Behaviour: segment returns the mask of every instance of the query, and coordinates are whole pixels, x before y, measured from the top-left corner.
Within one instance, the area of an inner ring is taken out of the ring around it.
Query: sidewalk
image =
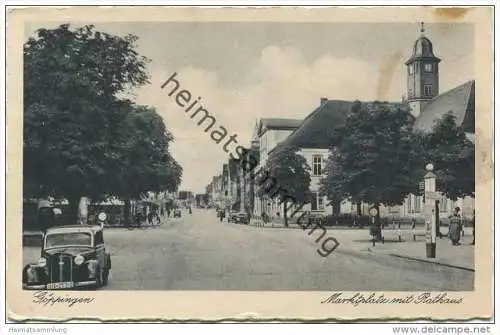
[[[471,245],[472,239],[472,230],[465,228],[465,235],[460,242],[460,246],[453,246],[448,238],[444,235],[442,239],[437,238],[436,245],[436,258],[427,258],[426,253],[426,248],[425,239],[420,238],[416,241],[394,242],[396,241],[386,239],[384,244],[377,242],[374,247],[371,243],[366,251],[383,254],[404,259],[432,263],[464,270],[475,271],[474,245]],[[442,229],[443,234],[447,232],[447,229]]]
[[[336,238],[339,243],[339,250],[351,252],[380,254],[403,259],[437,264],[469,271],[474,271],[475,266],[474,253],[474,246],[470,245],[472,241],[472,228],[465,228],[465,236],[462,238],[460,246],[453,246],[446,235],[448,231],[448,227],[441,227],[442,239],[437,238],[436,254],[436,258],[426,258],[426,245],[424,228],[419,226],[414,230],[408,227],[398,229],[391,226],[386,227],[383,231],[384,243],[378,242],[374,246],[370,235],[369,226],[362,229],[357,228],[339,227],[324,227],[328,232],[329,236]],[[274,228],[288,230],[303,229],[296,224],[292,224],[286,229],[281,222],[274,222],[258,228],[264,229]],[[255,226],[257,220],[252,220],[251,225]],[[312,228],[307,228],[308,233]],[[315,236],[321,233],[317,232]]]
[[[259,219],[251,218],[250,223],[251,226],[257,226],[257,224],[261,224],[260,228],[276,228],[299,229],[304,229],[296,223],[296,220],[290,220],[288,223],[288,227],[285,227],[283,219],[274,219],[264,225],[262,223],[263,221]],[[327,230],[343,230],[368,231],[370,226],[365,226],[362,229],[356,226],[352,227],[349,227],[345,225],[332,225],[330,226],[322,226]],[[412,230],[410,225],[405,225],[400,228],[404,235],[412,234],[411,233]],[[423,234],[423,225],[421,224],[416,226],[416,230],[417,234]],[[388,231],[392,231],[392,225],[389,225],[383,230]],[[445,231],[446,227],[442,226]],[[312,226],[306,229],[312,228]]]

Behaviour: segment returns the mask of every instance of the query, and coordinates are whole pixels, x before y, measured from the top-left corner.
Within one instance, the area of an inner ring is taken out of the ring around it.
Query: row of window
[[[426,96],[432,96],[433,94],[432,89],[432,85],[423,85],[423,95]],[[412,87],[410,87],[408,93],[409,97],[413,97],[414,95],[414,91]]]
[[[427,72],[433,72],[433,64],[429,63],[425,63],[427,64],[424,64],[424,71]],[[415,70],[417,69],[418,63],[416,63],[414,64],[409,66],[409,72],[410,74],[414,74]]]

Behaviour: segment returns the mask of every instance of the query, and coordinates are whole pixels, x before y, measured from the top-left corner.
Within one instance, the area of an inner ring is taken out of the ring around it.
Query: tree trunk
[[[69,209],[68,216],[69,224],[78,224],[79,212],[79,203],[80,197],[78,196],[69,196],[67,199],[69,203]]]
[[[284,222],[284,226],[287,227],[288,227],[288,223],[287,210],[287,203],[286,199],[283,203],[283,210]]]
[[[380,205],[378,202],[374,204],[374,206],[377,211],[375,221],[378,234],[377,238],[380,242],[382,239],[382,221],[380,215]]]
[[[341,201],[337,199],[335,199],[331,201],[332,215],[336,215],[340,214],[340,205]]]
[[[130,216],[131,208],[131,200],[130,198],[126,198],[124,205],[124,222],[126,226],[130,226],[131,224]]]

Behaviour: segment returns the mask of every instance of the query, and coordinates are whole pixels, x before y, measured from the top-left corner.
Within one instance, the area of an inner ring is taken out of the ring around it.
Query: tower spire
[[[425,31],[424,23],[422,20],[420,23],[420,29],[421,35],[423,35]]]

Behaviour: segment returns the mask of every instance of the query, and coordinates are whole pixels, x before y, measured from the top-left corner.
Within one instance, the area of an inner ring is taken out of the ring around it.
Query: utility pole
[[[424,177],[424,182],[425,196],[424,200],[425,204],[425,227],[426,249],[426,254],[427,258],[436,258],[436,225],[437,223],[435,209],[436,211],[436,202],[439,198],[439,194],[436,191],[436,176],[433,172],[434,166],[430,163],[426,165],[427,174]]]

